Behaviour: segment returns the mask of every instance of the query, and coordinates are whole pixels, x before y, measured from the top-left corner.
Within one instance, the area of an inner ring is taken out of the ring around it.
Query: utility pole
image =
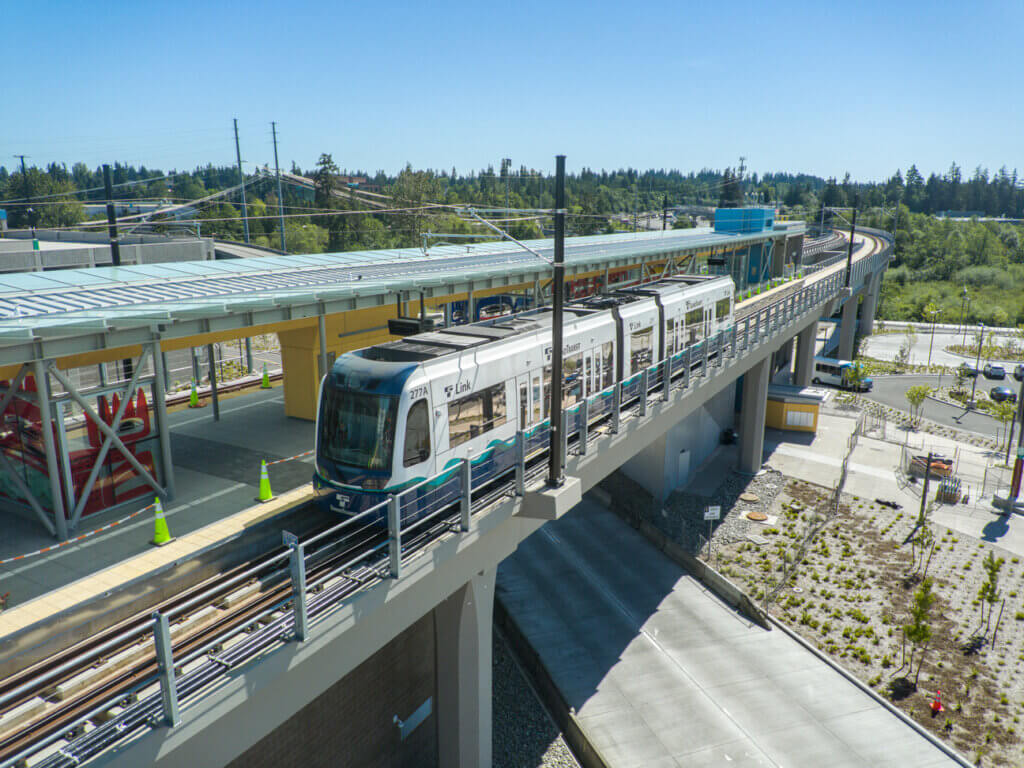
[[[240,156],[239,137],[238,133],[237,118],[233,119],[234,127],[234,134],[236,149],[236,157],[241,187],[242,216],[244,236],[244,241],[247,245],[250,241],[250,237],[247,215],[247,208],[245,186],[245,179],[242,167],[242,162]]]
[[[23,191],[26,214],[30,225],[34,231],[34,224],[31,209],[28,207],[31,200],[29,189],[29,184],[25,162],[26,154],[16,154],[12,156],[20,159],[21,169],[23,181]]]
[[[504,158],[505,168],[506,192],[506,217],[510,217],[510,184],[511,162],[511,158]]]
[[[272,122],[272,129],[274,149],[275,169],[277,184],[278,202],[279,206],[280,238],[281,250],[287,252],[286,243],[285,225],[283,209],[283,198],[281,177],[279,166],[276,133],[276,122]]]
[[[556,162],[555,213],[554,218],[555,229],[554,236],[552,338],[552,372],[550,392],[550,437],[548,485],[552,487],[560,487],[564,480],[562,469],[562,448],[563,444],[562,423],[563,357],[563,317],[565,270],[564,263],[565,209],[565,155],[557,155]]]
[[[970,406],[974,407],[974,399],[976,390],[977,380],[981,374],[980,369],[980,359],[984,337],[984,327],[983,323],[979,323],[979,337],[977,359],[975,369],[975,373],[972,379],[972,392],[970,400]]]
[[[668,205],[667,194],[663,198],[663,203],[662,226],[662,231],[665,231],[667,226],[667,211]]]
[[[744,156],[739,156],[740,161],[737,181],[740,197],[739,207],[744,207],[746,201],[745,199],[744,184],[745,160],[748,159]]]
[[[1024,381],[1022,381],[1018,398],[1018,419],[1020,423],[1018,434],[1017,453],[1011,478],[1010,499],[1010,508],[1012,509],[1014,504],[1019,496],[1021,487],[1022,474],[1024,474]]]
[[[111,173],[109,164],[104,164],[103,169],[106,200],[106,206],[112,259],[112,263],[115,267],[121,265],[117,226],[114,206]]]
[[[851,222],[846,274],[845,285],[847,288],[851,287],[852,275],[852,259],[854,247],[854,242],[857,214],[857,208],[859,200],[859,195],[855,193],[853,205],[853,210]]]
[[[966,327],[964,323],[966,307],[969,299],[969,295],[965,284],[962,289],[961,296],[962,302],[962,306],[960,324],[961,330],[963,334],[963,343],[966,344]]]
[[[633,227],[633,231],[636,232],[638,231],[638,185],[639,181],[638,178],[634,185],[634,206]]]

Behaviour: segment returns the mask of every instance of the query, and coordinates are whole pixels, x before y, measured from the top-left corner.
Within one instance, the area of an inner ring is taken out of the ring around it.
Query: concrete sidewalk
[[[857,766],[943,766],[956,764],[878,703],[781,631],[767,632],[733,612],[607,509],[586,500],[567,516],[540,529],[500,566],[496,593],[524,636],[528,639],[594,745],[612,768],[691,766],[783,766],[787,768]]]
[[[819,430],[815,436],[766,429],[765,444],[765,462],[788,476],[832,488],[838,479],[848,438],[854,428],[856,418],[823,413],[819,414]],[[901,444],[862,434],[851,457],[845,492],[865,498],[896,501],[915,514],[920,504],[920,486],[905,486],[898,480],[897,471],[901,458]],[[995,544],[1013,554],[1024,557],[1024,518],[1017,515],[1004,516],[981,505],[942,505],[936,507],[931,516],[933,521],[968,536]],[[932,450],[950,457],[958,455],[958,474],[974,493],[978,492],[988,453],[986,449],[960,443],[938,435],[914,433],[905,436],[913,453],[923,453]]]

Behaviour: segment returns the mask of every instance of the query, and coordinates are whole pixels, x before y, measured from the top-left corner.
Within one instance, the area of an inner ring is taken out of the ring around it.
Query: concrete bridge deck
[[[668,768],[672,766],[784,766],[788,768],[915,766],[925,768],[958,764],[866,694],[781,631],[766,631],[734,612],[609,510],[587,499],[570,513],[535,532],[499,568],[495,594],[536,653],[590,740],[611,768]]]

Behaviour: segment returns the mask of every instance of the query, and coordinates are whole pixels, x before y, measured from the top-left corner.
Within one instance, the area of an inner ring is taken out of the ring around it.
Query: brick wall
[[[231,763],[228,768],[339,768],[347,766],[386,766],[390,768],[430,768],[437,765],[436,688],[434,615],[430,612],[370,658]],[[403,742],[393,721],[395,715],[406,720],[429,697],[433,697],[434,712]]]

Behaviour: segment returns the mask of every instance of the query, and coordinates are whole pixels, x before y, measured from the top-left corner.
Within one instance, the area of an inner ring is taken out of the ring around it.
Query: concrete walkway
[[[257,390],[220,400],[220,422],[213,422],[211,407],[169,413],[177,497],[163,504],[172,535],[181,536],[251,506],[258,489],[260,460],[282,459],[308,450],[313,447],[314,423],[286,417],[284,412],[282,390],[278,387],[267,390]],[[10,591],[10,608],[106,568],[149,549],[153,531],[152,513],[144,513],[123,525],[58,550],[0,566],[0,594]],[[0,560],[54,545],[55,541],[36,519],[3,512],[0,516]],[[309,482],[312,476],[312,456],[271,466],[270,475],[275,494]],[[148,505],[149,497],[114,511],[83,517],[75,535],[91,531]]]
[[[574,511],[531,536],[499,568],[497,594],[550,673],[591,740],[612,768],[668,768],[672,766],[784,766],[788,768],[912,766],[924,768],[954,764],[938,749],[781,631],[767,632],[734,613],[611,512],[585,499]]]
[[[918,454],[932,450],[947,457],[958,456],[958,474],[971,491],[977,504],[938,505],[931,515],[933,521],[968,536],[994,544],[1014,555],[1024,557],[1024,517],[1017,515],[1003,516],[977,499],[985,469],[991,458],[985,449],[964,445],[940,436],[914,433],[903,436],[910,440],[909,449]],[[814,437],[775,430],[766,430],[764,461],[788,476],[826,486],[833,486],[838,478],[847,440],[855,425],[855,418],[834,415],[823,412],[819,415],[819,431]],[[896,471],[901,459],[901,446],[893,441],[862,434],[851,458],[845,491],[865,498],[893,500],[915,513],[920,504],[920,487],[907,486],[898,481]]]

